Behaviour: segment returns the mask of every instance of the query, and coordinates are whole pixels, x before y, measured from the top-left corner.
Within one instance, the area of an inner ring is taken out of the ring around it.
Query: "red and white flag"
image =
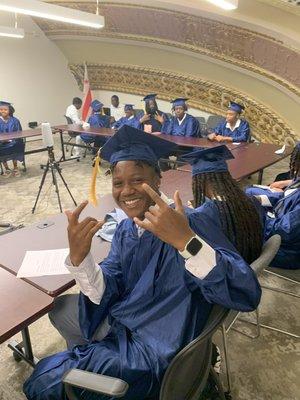
[[[90,105],[92,101],[92,95],[90,87],[90,83],[88,77],[88,73],[86,63],[85,65],[84,79],[83,94],[84,94],[82,110],[82,120],[86,122],[90,114]]]

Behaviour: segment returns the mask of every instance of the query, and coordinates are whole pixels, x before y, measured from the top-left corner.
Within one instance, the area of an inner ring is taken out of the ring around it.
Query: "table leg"
[[[64,161],[66,160],[65,153],[64,142],[63,137],[63,133],[61,129],[59,132],[60,133],[61,147],[62,152],[62,156],[60,160],[60,161]]]
[[[263,170],[262,168],[259,172],[258,177],[258,184],[261,185],[262,184],[263,174]]]
[[[28,326],[21,331],[22,335],[22,341],[23,342],[19,343],[16,341],[11,341],[8,345],[9,348],[13,351],[13,355],[16,361],[18,362],[22,360],[26,361],[27,363],[33,367],[35,367],[35,366],[39,360],[35,357],[34,358],[31,342]]]

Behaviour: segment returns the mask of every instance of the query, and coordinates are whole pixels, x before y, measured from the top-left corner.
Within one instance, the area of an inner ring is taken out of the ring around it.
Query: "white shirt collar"
[[[187,114],[185,113],[182,119],[180,121],[177,117],[178,123],[180,125],[181,125],[185,119]]]
[[[239,118],[236,122],[235,127],[234,125],[233,129],[229,123],[228,121],[226,124],[226,128],[228,128],[232,131],[233,131],[240,126],[241,122],[241,121]]]
[[[134,118],[134,115],[133,115],[129,117],[128,120],[129,120]]]

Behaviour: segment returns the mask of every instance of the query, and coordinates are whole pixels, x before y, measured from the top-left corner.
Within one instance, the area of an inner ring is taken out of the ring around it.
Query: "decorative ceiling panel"
[[[280,41],[262,34],[207,18],[182,13],[158,8],[146,7],[135,5],[100,2],[101,8],[101,14],[105,16],[106,25],[103,31],[39,19],[35,20],[48,37],[62,38],[69,35],[76,36],[118,38],[137,41],[143,41],[176,47],[207,56],[230,63],[262,75],[275,81],[300,96],[300,52],[285,45]],[[59,2],[59,4],[93,13],[95,9],[95,2],[64,2]]]
[[[158,94],[158,98],[169,101],[173,98],[180,97],[185,97],[189,98],[189,105],[194,108],[200,109],[207,112],[225,115],[230,100],[240,102],[245,105],[245,117],[250,123],[254,137],[265,142],[272,143],[283,143],[287,137],[291,138],[295,143],[296,139],[287,122],[282,120],[275,112],[266,106],[256,101],[245,94],[219,84],[188,75],[178,74],[171,72],[162,71],[158,69],[145,68],[129,65],[103,64],[87,64],[91,90],[108,90],[134,94],[144,96],[145,93],[153,92]],[[70,64],[69,67],[81,89],[84,75],[84,64]]]

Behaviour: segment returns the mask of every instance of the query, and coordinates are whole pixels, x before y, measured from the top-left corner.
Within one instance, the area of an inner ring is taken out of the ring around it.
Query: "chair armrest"
[[[77,369],[71,369],[64,374],[62,381],[66,387],[66,388],[72,386],[79,388],[85,389],[101,394],[107,395],[107,396],[119,398],[124,396],[129,388],[128,384],[124,381],[120,379],[107,376]]]

